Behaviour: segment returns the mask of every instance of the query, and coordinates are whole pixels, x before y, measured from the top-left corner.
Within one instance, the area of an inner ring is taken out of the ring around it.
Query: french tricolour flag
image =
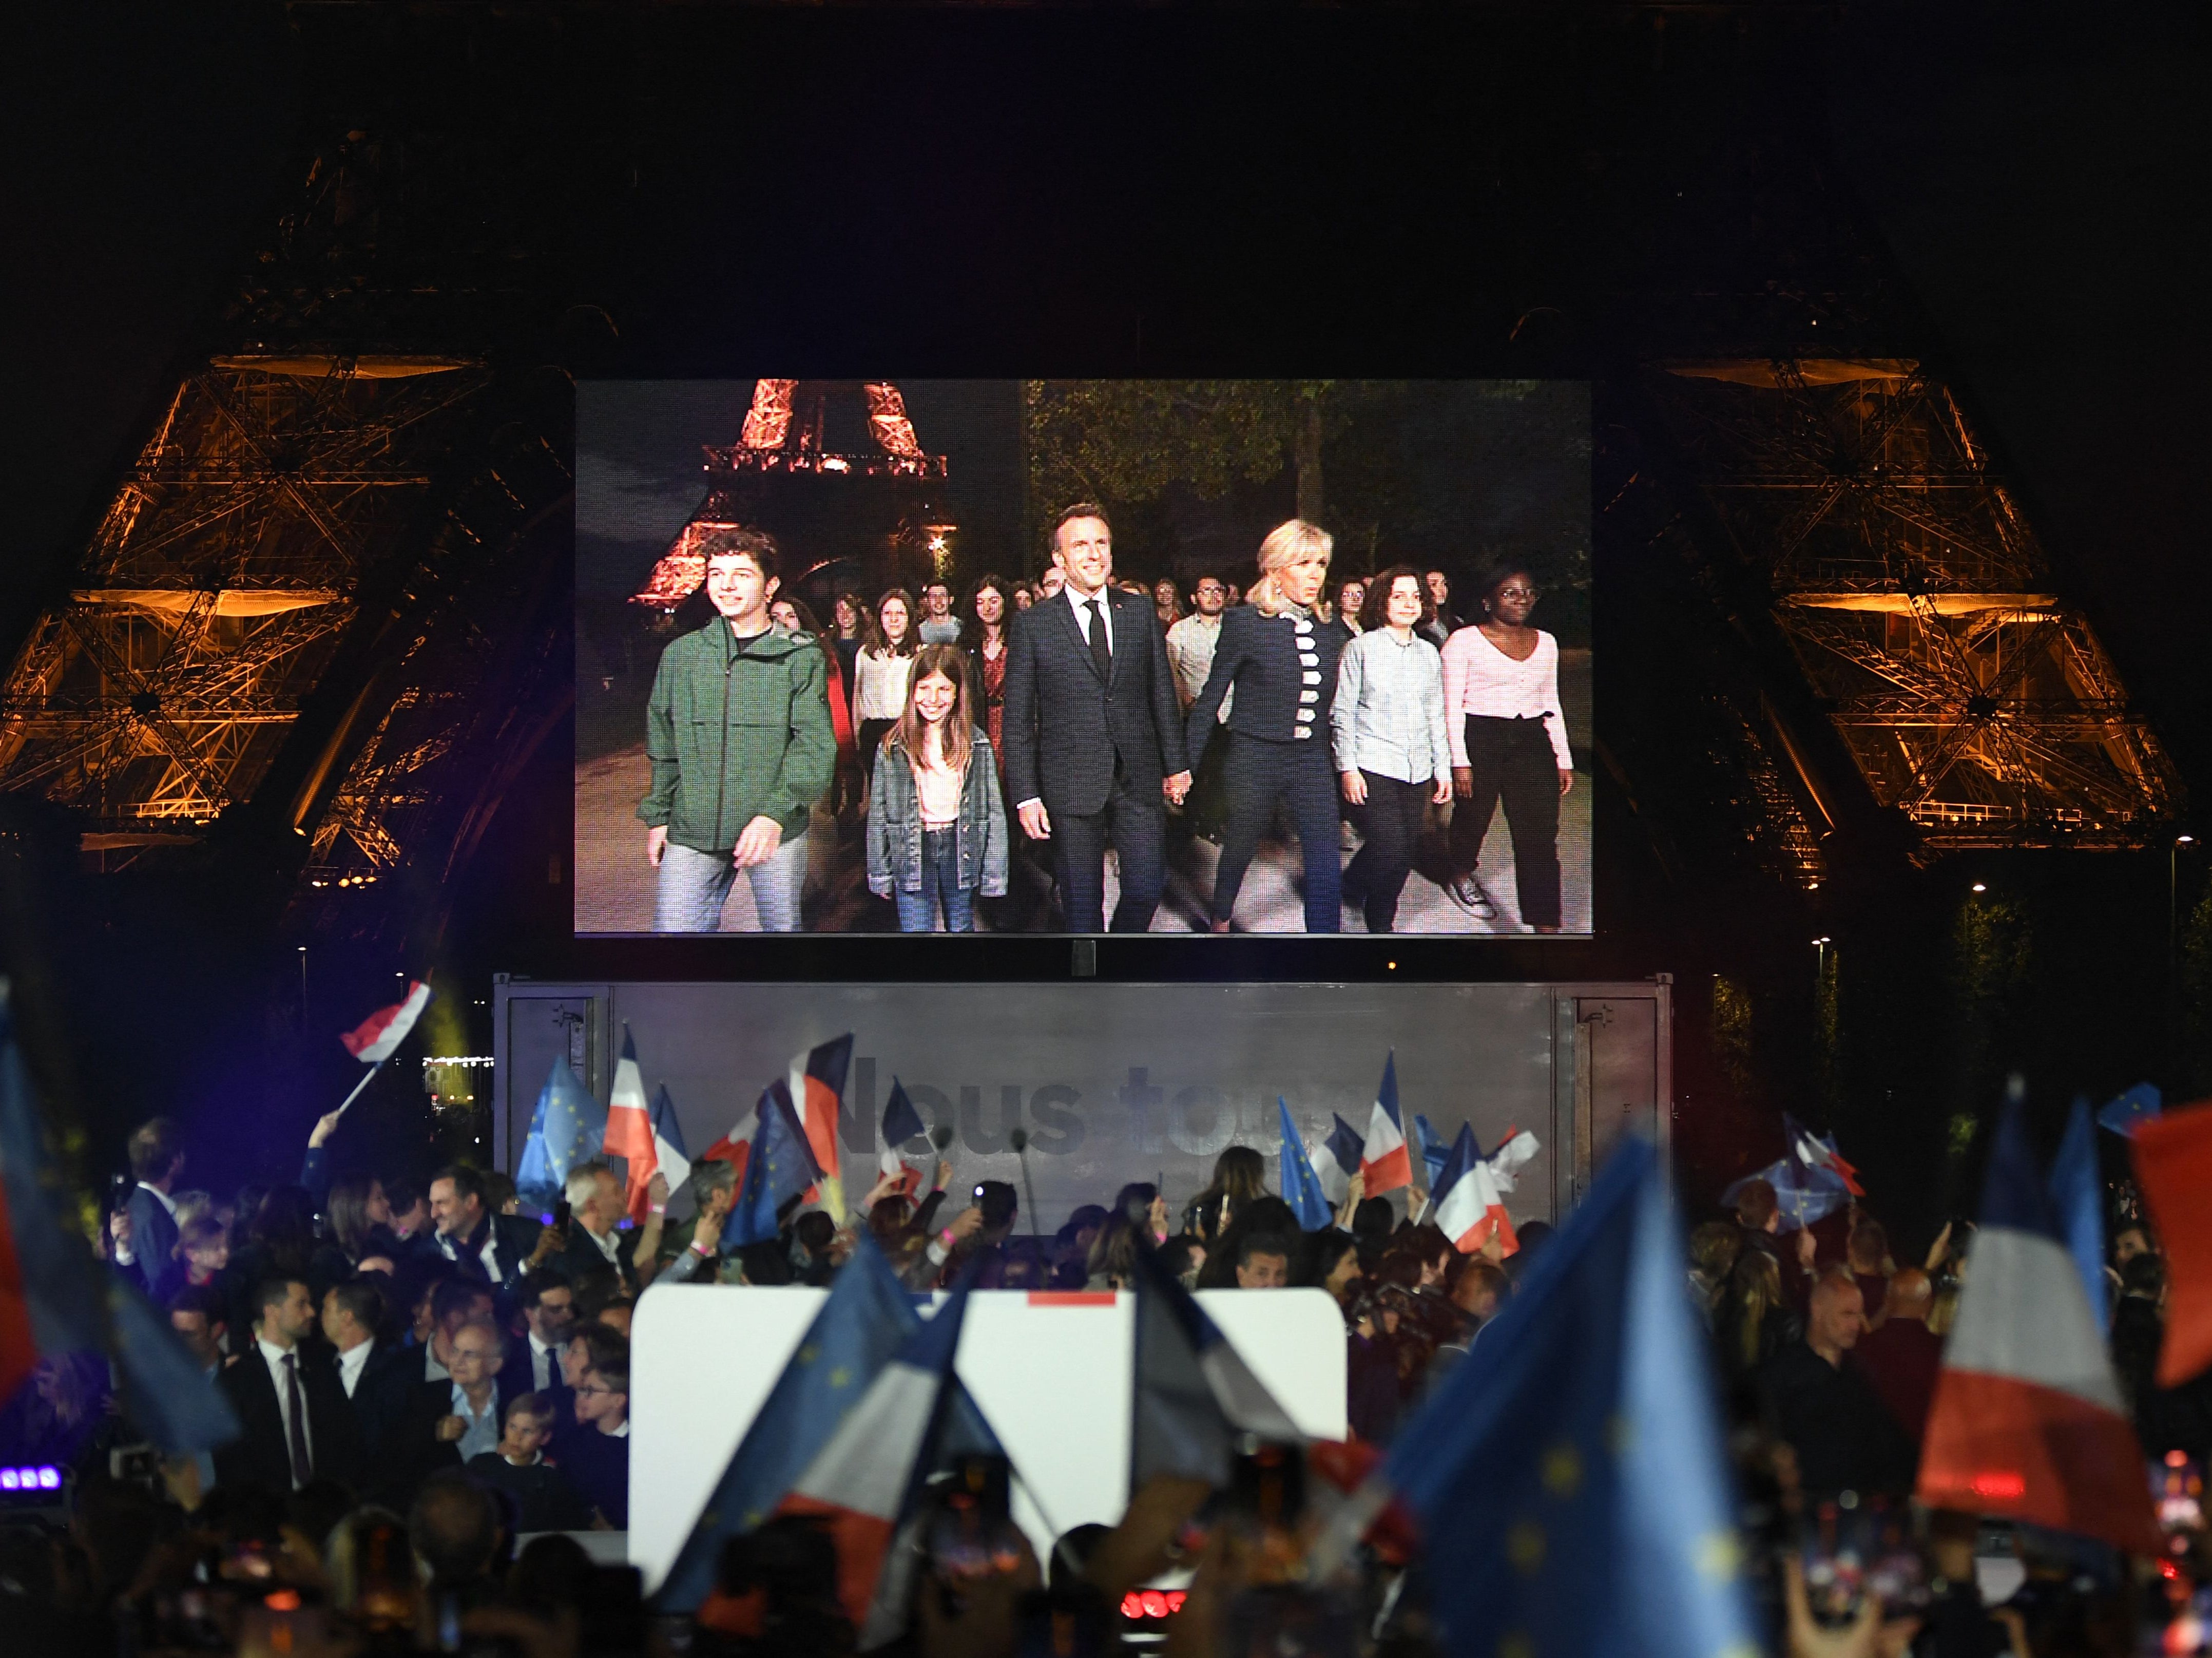
[[[901,1184],[894,1195],[911,1198],[920,1187],[920,1173],[904,1162],[898,1147],[925,1134],[923,1121],[896,1074],[882,1120],[882,1143],[878,1153],[878,1172],[884,1178],[896,1177]]]
[[[691,1164],[684,1148],[676,1112],[665,1083],[650,1106],[647,1105],[633,1037],[625,1026],[623,1048],[617,1064],[601,1150],[626,1159],[626,1208],[632,1221],[642,1223],[649,1204],[649,1183],[656,1173],[663,1177],[672,1194],[689,1178]]]
[[[1361,1167],[1364,1174],[1364,1196],[1372,1197],[1411,1186],[1411,1162],[1401,1117],[1395,1069],[1394,1051],[1389,1057],[1364,1143]]]
[[[1832,1132],[1826,1137],[1814,1137],[1786,1112],[1783,1117],[1790,1159],[1801,1170],[1824,1169],[1838,1178],[1848,1193],[1856,1198],[1865,1196],[1863,1187],[1858,1183],[1856,1167],[1839,1155]]]
[[[2063,1240],[2015,1102],[2008,1103],[1993,1144],[1969,1279],[1949,1336],[1926,1431],[1917,1494],[1928,1504],[1997,1515],[2105,1539],[2138,1553],[2155,1553],[2160,1545],[2143,1473],[2143,1459],[2077,1269]]]
[[[836,1546],[841,1603],[860,1634],[859,1646],[865,1651],[897,1636],[906,1625],[917,1550],[893,1544],[916,1523],[925,1481],[948,1457],[967,1452],[1000,1453],[999,1444],[953,1372],[969,1287],[965,1278],[933,1316],[909,1337],[848,1413],[780,1505],[779,1513],[821,1516]]]
[[[341,1035],[340,1041],[355,1058],[368,1064],[380,1064],[390,1057],[411,1030],[432,997],[429,986],[420,981],[410,980],[402,1003],[380,1009],[354,1029]]]
[[[1310,1154],[1310,1161],[1324,1195],[1332,1206],[1341,1206],[1348,1192],[1350,1179],[1361,1167],[1364,1145],[1361,1137],[1339,1115],[1333,1115],[1334,1126],[1328,1138]]]
[[[767,1095],[781,1098],[802,1129],[817,1166],[833,1180],[839,1173],[836,1131],[839,1106],[849,1067],[854,1039],[850,1032],[795,1057],[787,1075],[770,1084]],[[747,1106],[731,1129],[701,1154],[703,1159],[731,1161],[741,1184],[759,1125],[758,1106]],[[807,1195],[810,1202],[818,1194],[818,1188],[811,1188]]]
[[[1482,1158],[1470,1126],[1463,1123],[1431,1196],[1436,1223],[1462,1253],[1474,1253],[1496,1236],[1506,1255],[1517,1252],[1517,1240],[1498,1187],[1492,1164]]]

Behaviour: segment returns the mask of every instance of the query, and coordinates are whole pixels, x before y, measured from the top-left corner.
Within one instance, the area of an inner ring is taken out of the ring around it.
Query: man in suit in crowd
[[[639,1287],[639,1272],[623,1234],[616,1228],[625,1213],[623,1187],[606,1163],[592,1162],[577,1165],[568,1174],[563,1191],[573,1213],[566,1247],[553,1262],[572,1284],[583,1283],[590,1275],[612,1268],[619,1275],[626,1295],[635,1295]]]
[[[326,1290],[320,1316],[323,1333],[336,1351],[336,1368],[342,1388],[351,1405],[367,1459],[374,1462],[404,1411],[411,1384],[419,1380],[419,1362],[410,1362],[412,1352],[397,1343],[378,1340],[385,1314],[382,1292],[369,1278],[352,1278]]]
[[[470,1457],[495,1448],[499,1442],[501,1393],[499,1370],[504,1339],[497,1325],[487,1315],[471,1318],[453,1332],[449,1346],[450,1374],[433,1381],[410,1381],[398,1415],[380,1448],[377,1467],[372,1470],[370,1489],[374,1497],[403,1510],[423,1481],[442,1469],[461,1466]]]
[[[517,1288],[516,1302],[524,1328],[509,1339],[501,1368],[501,1385],[511,1395],[529,1393],[549,1394],[563,1390],[560,1351],[575,1322],[574,1295],[571,1284],[549,1270],[526,1274]]]
[[[166,1303],[185,1282],[186,1266],[175,1253],[179,1234],[172,1193],[185,1164],[179,1128],[172,1119],[156,1117],[133,1131],[126,1146],[134,1186],[125,1205],[110,1217],[115,1265],[134,1278],[156,1303]]]
[[[522,1216],[492,1213],[487,1203],[483,1176],[474,1168],[457,1164],[441,1170],[429,1184],[428,1198],[438,1250],[468,1277],[491,1284],[503,1298],[509,1298],[525,1272],[538,1265],[544,1256],[533,1254],[544,1229],[537,1221]]]
[[[1180,804],[1190,785],[1180,703],[1151,599],[1113,588],[1111,531],[1102,507],[1080,502],[1060,511],[1052,532],[1052,560],[1065,579],[1061,594],[1013,617],[1006,661],[1003,728],[1006,783],[1024,832],[1034,840],[1051,839],[1066,924],[1072,932],[1105,931],[1103,865],[1109,844],[1118,856],[1121,892],[1112,920],[1115,932],[1147,931],[1165,884],[1165,804]]]
[[[326,1354],[303,1346],[316,1329],[317,1314],[305,1281],[278,1276],[264,1281],[256,1292],[253,1341],[218,1377],[242,1427],[241,1437],[214,1453],[217,1484],[257,1483],[279,1493],[297,1490],[319,1477],[356,1484],[362,1471],[360,1431],[338,1377]]]

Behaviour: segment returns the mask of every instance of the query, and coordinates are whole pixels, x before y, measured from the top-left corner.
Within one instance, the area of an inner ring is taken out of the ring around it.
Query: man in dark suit
[[[1003,729],[1007,788],[1024,831],[1031,839],[1052,838],[1066,925],[1073,932],[1105,931],[1103,862],[1109,844],[1118,854],[1121,891],[1112,921],[1114,932],[1147,931],[1165,883],[1165,802],[1181,803],[1190,784],[1179,700],[1152,601],[1112,588],[1111,530],[1102,507],[1080,502],[1060,511],[1052,533],[1052,559],[1065,578],[1061,593],[1013,617],[1006,661]]]
[[[635,1295],[639,1289],[639,1273],[635,1260],[635,1234],[626,1234],[617,1229],[626,1211],[623,1186],[606,1164],[596,1161],[575,1166],[568,1177],[563,1191],[573,1211],[565,1246],[552,1263],[573,1285],[580,1286],[611,1271],[618,1275],[624,1295]]]
[[[377,1338],[386,1314],[381,1290],[368,1275],[338,1283],[325,1292],[321,1314],[322,1333],[336,1350],[336,1370],[356,1419],[365,1457],[373,1466],[404,1411],[412,1387],[423,1379],[420,1350]]]
[[[317,1313],[305,1281],[277,1276],[264,1282],[257,1291],[253,1342],[218,1377],[242,1427],[241,1437],[215,1453],[215,1472],[219,1486],[254,1482],[281,1494],[298,1489],[320,1477],[355,1485],[363,1472],[360,1430],[328,1354],[303,1346],[317,1325]]]
[[[456,1264],[467,1278],[490,1283],[504,1303],[508,1303],[524,1273],[539,1263],[533,1253],[543,1229],[538,1222],[521,1216],[492,1213],[486,1202],[483,1178],[476,1169],[458,1163],[440,1171],[429,1185],[428,1198],[437,1246],[442,1256]]]
[[[442,1469],[460,1467],[471,1456],[495,1448],[501,1436],[501,1408],[507,1393],[499,1374],[504,1336],[489,1318],[465,1323],[451,1338],[451,1374],[433,1381],[408,1378],[399,1411],[382,1442],[369,1486],[369,1496],[404,1511],[423,1481]]]
[[[562,1388],[561,1350],[575,1326],[574,1289],[568,1281],[550,1270],[526,1274],[517,1291],[517,1309],[524,1326],[519,1333],[511,1330],[501,1368],[501,1385],[512,1394],[532,1393],[550,1394]]]
[[[176,1254],[179,1230],[170,1195],[185,1166],[180,1131],[173,1120],[156,1117],[134,1131],[126,1145],[134,1186],[125,1205],[110,1218],[115,1265],[134,1278],[156,1303],[166,1303],[185,1282],[186,1267]]]

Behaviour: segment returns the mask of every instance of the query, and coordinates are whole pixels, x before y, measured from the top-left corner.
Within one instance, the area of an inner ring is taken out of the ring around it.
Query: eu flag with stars
[[[864,1227],[828,1296],[732,1456],[659,1593],[658,1605],[667,1612],[695,1610],[712,1588],[720,1548],[726,1539],[756,1527],[775,1510],[920,1322],[910,1299]]]
[[[1278,1095],[1282,1142],[1279,1165],[1281,1193],[1293,1211],[1302,1230],[1310,1232],[1328,1228],[1334,1220],[1334,1210],[1308,1158],[1285,1099]]]
[[[803,1129],[796,1122],[788,1100],[772,1088],[763,1094],[757,1107],[758,1125],[723,1241],[726,1252],[778,1236],[778,1210],[787,1200],[803,1194],[820,1179],[823,1173],[813,1159]]]
[[[1420,1520],[1445,1651],[1492,1658],[1567,1658],[1632,1651],[1644,1658],[1749,1658],[1759,1650],[1742,1578],[1728,1471],[1699,1331],[1680,1289],[1687,1263],[1656,1154],[1649,1142],[1628,1138],[1606,1163],[1583,1204],[1533,1264],[1520,1289],[1394,1446],[1383,1478]]]
[[[537,1103],[515,1179],[518,1193],[525,1201],[548,1209],[557,1200],[571,1168],[596,1156],[605,1137],[607,1112],[578,1079],[565,1057],[556,1057]]]

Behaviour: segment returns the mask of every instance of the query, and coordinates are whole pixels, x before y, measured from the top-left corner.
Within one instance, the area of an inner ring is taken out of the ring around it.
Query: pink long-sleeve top
[[[1542,719],[1560,771],[1574,768],[1558,690],[1558,646],[1553,635],[1538,630],[1536,649],[1526,661],[1517,661],[1504,653],[1475,625],[1455,631],[1442,650],[1447,735],[1454,767],[1468,766],[1464,716]]]

